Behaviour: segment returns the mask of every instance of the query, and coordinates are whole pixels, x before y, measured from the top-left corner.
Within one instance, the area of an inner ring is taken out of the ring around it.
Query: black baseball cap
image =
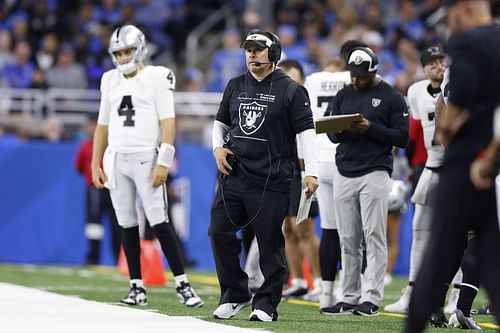
[[[349,57],[348,63],[345,67],[345,70],[349,71],[360,77],[366,76],[377,71],[378,60],[375,55],[367,50],[367,48],[357,48],[352,51]]]
[[[436,59],[446,58],[444,57],[446,56],[438,46],[432,46],[422,51],[420,58],[421,63],[422,67],[426,66],[427,64]]]

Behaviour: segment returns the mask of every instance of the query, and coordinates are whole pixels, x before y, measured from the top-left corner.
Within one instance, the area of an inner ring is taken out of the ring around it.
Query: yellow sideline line
[[[219,283],[217,277],[213,276],[203,275],[205,274],[198,274],[190,272],[188,276],[189,280],[192,282],[206,284],[214,286],[219,286]],[[170,272],[166,272],[165,275],[168,280],[172,281],[174,278],[172,273]]]
[[[319,303],[317,302],[307,301],[294,299],[290,299],[286,301],[286,302],[290,304],[299,305],[304,305],[308,306],[319,307]],[[401,318],[402,319],[406,318],[406,315],[397,313],[380,312],[378,313],[382,316],[389,317]],[[492,323],[478,323],[478,325],[482,326],[482,327],[495,329],[500,330],[500,326]]]
[[[290,304],[301,305],[312,306],[320,308],[319,307],[319,303],[317,302],[308,301],[296,299],[287,299],[286,302]]]
[[[193,282],[215,286],[219,285],[217,277],[203,274],[189,273],[189,279]],[[311,306],[319,308],[319,303],[315,302],[295,299],[289,299],[285,301],[290,304],[299,305]],[[112,267],[102,266],[91,266],[88,270],[104,273],[111,273],[116,274],[117,272],[116,268]],[[379,312],[380,316],[400,318],[406,318],[406,315],[397,313]],[[492,323],[477,323],[482,327],[500,330],[500,326]],[[165,277],[170,280],[174,278],[171,272],[166,272]]]
[[[498,330],[500,330],[500,326],[492,323],[479,323],[477,324],[486,328],[490,328]]]
[[[193,282],[217,286],[219,285],[217,277],[213,276],[204,275],[204,274],[189,273],[189,280]],[[89,270],[100,273],[107,274],[119,274],[116,267],[104,266],[93,265],[86,268]],[[165,272],[166,279],[172,281],[174,278],[172,272]]]

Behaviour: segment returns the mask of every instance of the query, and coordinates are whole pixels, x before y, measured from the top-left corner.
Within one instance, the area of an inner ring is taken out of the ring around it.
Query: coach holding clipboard
[[[328,133],[329,138],[338,145],[336,153],[337,172],[334,177],[334,209],[338,223],[338,229],[341,242],[341,251],[345,277],[342,286],[342,297],[336,305],[323,310],[324,314],[336,315],[353,313],[358,315],[371,316],[378,315],[378,309],[383,296],[383,281],[387,263],[387,241],[386,237],[388,197],[393,163],[391,152],[393,146],[405,148],[408,142],[408,109],[403,97],[387,83],[376,76],[378,61],[376,55],[368,48],[356,48],[351,53],[346,69],[350,71],[352,84],[341,90],[329,104],[326,115],[334,116],[359,113],[363,117],[346,130]],[[363,239],[366,239],[367,261],[367,285],[361,291],[361,248]]]

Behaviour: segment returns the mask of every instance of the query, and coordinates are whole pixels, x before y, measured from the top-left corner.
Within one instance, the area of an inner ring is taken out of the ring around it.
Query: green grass
[[[179,303],[176,297],[171,278],[166,288],[148,288],[148,305],[143,309],[150,310],[155,310],[165,314],[176,316],[194,316],[204,320],[242,327],[257,328],[275,332],[292,332],[309,333],[338,332],[353,333],[376,332],[400,332],[403,327],[403,319],[391,316],[382,312],[378,317],[369,318],[357,316],[348,316],[336,317],[320,315],[318,309],[318,304],[309,302],[282,302],[279,307],[279,318],[277,322],[269,323],[249,322],[248,318],[250,311],[249,307],[243,310],[233,319],[228,321],[218,321],[213,319],[212,314],[217,305],[219,296],[219,288],[214,274],[207,272],[188,272],[191,282],[205,302],[204,307],[197,309],[189,309]],[[128,291],[128,279],[118,274],[115,269],[106,267],[74,267],[19,265],[0,265],[0,281],[41,289],[61,294],[77,296],[86,299],[114,303],[125,295]],[[395,278],[393,283],[386,290],[383,305],[391,303],[399,298],[401,289],[405,286],[407,280],[400,278]],[[494,318],[490,316],[477,316],[476,320],[480,323],[494,323]],[[482,306],[486,300],[481,292],[475,302],[475,306]],[[428,332],[443,332],[443,329],[428,329]],[[495,330],[482,327],[486,332]]]

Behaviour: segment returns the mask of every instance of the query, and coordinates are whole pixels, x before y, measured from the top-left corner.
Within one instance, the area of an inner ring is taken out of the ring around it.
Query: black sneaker
[[[466,317],[461,310],[457,308],[454,313],[450,318],[450,320],[448,326],[458,328],[470,330],[481,330],[481,328],[475,321],[472,316]]]
[[[376,305],[370,302],[366,301],[358,305],[354,308],[353,313],[357,315],[368,316],[378,316],[378,310],[380,308]]]
[[[299,298],[307,294],[308,292],[308,288],[300,287],[302,286],[293,285],[292,286],[288,288],[283,291],[282,296],[284,298]]]
[[[449,322],[444,312],[444,309],[441,307],[435,312],[431,315],[430,322],[433,327],[440,328],[447,328],[448,326],[448,322]]]
[[[266,322],[277,321],[278,317],[278,314],[276,310],[272,315],[267,314],[265,311],[258,309],[254,309],[251,313],[249,317],[249,321],[257,321]]]
[[[351,315],[356,307],[356,305],[351,304],[343,302],[340,302],[330,307],[321,308],[320,311],[321,314],[330,315]]]
[[[186,282],[182,281],[179,287],[176,287],[176,290],[179,301],[189,307],[197,308],[203,306],[204,302],[202,300],[191,286],[189,282]]]
[[[488,315],[492,314],[491,309],[489,304],[488,303],[478,309],[472,309],[470,312],[471,314],[476,315],[482,315],[484,314]]]
[[[124,299],[120,300],[120,303],[127,305],[135,306],[136,305],[143,306],[147,305],[147,300],[146,289],[142,287],[138,287],[137,285],[133,284],[132,285],[128,294]]]

